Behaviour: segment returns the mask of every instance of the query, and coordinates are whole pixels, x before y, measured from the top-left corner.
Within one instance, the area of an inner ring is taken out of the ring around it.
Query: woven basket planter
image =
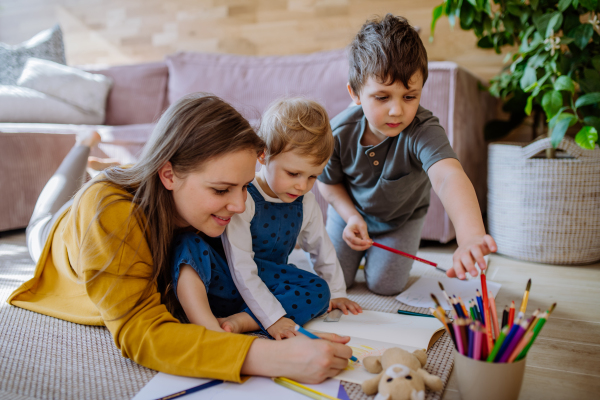
[[[499,253],[527,261],[555,264],[583,264],[600,260],[600,149],[585,150],[576,145],[572,139],[566,138],[557,146],[573,158],[531,158],[545,149],[551,148],[550,140],[546,138],[527,145],[516,143],[494,143],[489,145],[488,206],[489,232],[496,241]]]

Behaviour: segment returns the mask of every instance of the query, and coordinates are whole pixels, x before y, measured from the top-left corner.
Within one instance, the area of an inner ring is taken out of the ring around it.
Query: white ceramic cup
[[[459,390],[462,400],[517,400],[521,388],[526,362],[526,358],[516,362],[510,363],[490,363],[473,359],[461,354],[455,348],[454,353],[454,358],[455,362],[454,366]]]

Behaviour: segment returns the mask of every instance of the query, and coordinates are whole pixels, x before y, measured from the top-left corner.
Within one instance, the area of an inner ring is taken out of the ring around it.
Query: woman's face
[[[210,160],[203,165],[200,171],[190,173],[183,177],[178,177],[173,173],[171,163],[167,163],[159,172],[161,180],[167,189],[172,191],[177,213],[176,226],[181,227],[191,226],[209,236],[216,237],[222,234],[234,214],[241,213],[245,210],[245,203],[247,196],[247,186],[255,177],[256,152],[248,150],[240,150]]]

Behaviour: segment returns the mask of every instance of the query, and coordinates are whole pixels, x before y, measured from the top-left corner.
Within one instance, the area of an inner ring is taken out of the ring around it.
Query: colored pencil
[[[523,320],[518,326],[518,328],[510,342],[510,343],[502,354],[501,358],[500,358],[499,362],[506,363],[512,354],[514,350],[518,345],[520,341],[523,337],[526,331],[528,325],[527,321]]]
[[[191,394],[223,383],[223,380],[213,380],[208,382],[207,382],[197,386],[178,392],[156,399],[159,400],[168,400],[177,398]]]
[[[306,330],[300,326],[299,325],[295,325],[295,330],[299,332],[312,339],[321,339],[321,338],[317,336]],[[359,361],[358,360],[355,356],[351,356],[350,359],[351,360],[355,362]]]
[[[488,292],[490,307],[489,305],[489,310],[491,314],[492,323],[494,332],[494,339],[496,339],[499,335],[500,329],[499,331],[498,319],[495,300],[492,293]]]
[[[471,323],[468,327],[468,353],[468,357],[471,358],[475,358],[473,357],[474,351],[474,333],[475,335],[474,328],[474,323]]]
[[[549,314],[546,310],[538,320],[534,328],[533,329],[533,336],[529,342],[524,348],[521,353],[517,356],[517,361],[520,360],[525,357],[531,346],[539,334],[547,320]]]
[[[460,296],[459,295],[458,300],[459,304],[466,318],[467,316],[468,318],[468,313],[466,308]]]
[[[476,324],[475,333],[473,358],[477,360],[481,360],[482,358],[482,341],[484,333],[484,331],[481,325],[480,324]]]
[[[458,323],[459,319],[454,321],[453,325],[453,329],[455,334],[455,343],[457,350],[459,353],[464,355],[464,349],[463,344],[462,337]]]
[[[505,308],[503,311],[501,327],[501,329],[503,328],[507,325],[508,321],[508,314],[509,316],[508,306],[505,306]]]
[[[467,318],[468,316],[463,313],[462,307],[458,304],[458,300],[457,300],[455,295],[453,295],[452,299],[452,303],[455,310],[458,316],[458,318]]]
[[[430,265],[437,268],[437,264],[433,262],[417,257],[412,255],[392,248],[372,241],[372,245],[379,248],[386,250],[405,257]]]
[[[324,393],[318,391],[287,378],[281,377],[276,378],[272,378],[274,382],[282,386],[316,400],[321,400],[325,399],[332,400],[339,400],[338,398],[330,396]]]
[[[505,339],[509,332],[510,328],[508,326],[504,326],[506,327],[503,327],[497,340],[496,341],[495,345],[489,355],[487,359],[487,362],[493,362],[501,347],[504,342]]]
[[[474,321],[478,320],[478,318],[475,312],[475,309],[471,303],[469,306],[470,316],[471,314],[471,319]]]
[[[485,313],[489,311],[486,311],[483,306],[483,300],[478,289],[476,289],[476,298],[480,313],[482,318],[482,323],[483,321],[485,325]]]
[[[532,317],[529,321],[529,324],[527,328],[526,333],[532,330],[535,325],[537,321],[537,318],[540,312],[540,309],[536,309],[532,315]]]
[[[426,317],[434,317],[434,316],[430,314],[426,314],[402,310],[397,310],[397,311],[399,314],[415,316]]]
[[[530,341],[533,336],[533,333],[534,332],[530,331],[525,333],[525,334],[517,346],[513,351],[507,362],[510,363],[514,362],[517,356],[521,353],[524,348]]]
[[[463,345],[464,355],[468,355],[468,326],[469,324],[468,319],[459,319],[457,322],[459,329],[461,333],[462,345]]]
[[[487,343],[488,349],[492,349],[494,346],[492,335],[492,326],[489,311],[488,313],[484,313],[485,317],[485,326],[487,338]],[[486,274],[482,271],[480,275],[481,283],[483,298],[483,308],[484,310],[489,308],[488,293],[486,277]]]
[[[510,344],[511,344],[512,340],[519,329],[520,325],[516,323],[509,328],[509,331],[505,338],[503,343],[495,357],[495,362],[499,362],[500,359]]]
[[[508,326],[512,328],[514,320],[515,310],[515,304],[513,300],[509,309],[508,322],[507,321]]]

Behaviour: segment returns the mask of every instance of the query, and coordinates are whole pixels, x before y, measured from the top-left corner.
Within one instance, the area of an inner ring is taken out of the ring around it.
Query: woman
[[[146,367],[177,375],[213,378],[240,382],[240,375],[285,376],[304,382],[315,383],[335,375],[345,367],[352,350],[344,344],[350,339],[332,335],[323,336],[326,340],[312,340],[301,337],[276,342],[248,336],[210,331],[202,326],[181,323],[173,315],[177,308],[172,295],[169,266],[171,242],[175,232],[187,229],[200,231],[207,241],[223,232],[233,214],[244,212],[247,185],[254,177],[255,162],[264,145],[244,118],[229,105],[213,95],[191,94],[173,104],[160,119],[143,151],[139,162],[128,168],[110,168],[82,187],[90,148],[99,142],[97,133],[76,144],[44,189],[36,205],[27,233],[28,247],[37,264],[34,277],[19,288],[7,299],[10,304],[72,322],[93,325],[106,325],[123,355]]]

